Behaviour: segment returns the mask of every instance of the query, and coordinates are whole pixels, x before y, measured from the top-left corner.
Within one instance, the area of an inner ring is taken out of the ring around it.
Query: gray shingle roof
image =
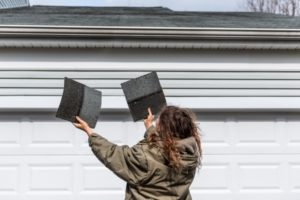
[[[0,9],[9,8],[20,7],[29,6],[29,0],[0,0]]]
[[[261,28],[296,29],[300,28],[300,17],[292,17],[280,15],[261,13],[237,12],[185,12],[173,11],[169,9],[160,7],[75,7],[66,7],[44,6],[34,6],[30,7],[16,8],[0,10],[0,25],[51,25],[74,26],[130,26],[153,27],[188,27],[241,28]]]

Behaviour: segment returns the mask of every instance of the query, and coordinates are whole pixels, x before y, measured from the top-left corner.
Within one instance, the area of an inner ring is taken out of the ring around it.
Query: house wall
[[[142,122],[133,123],[127,110],[127,106],[120,87],[120,83],[153,70],[157,71],[166,95],[168,103],[191,108],[196,112],[201,130],[204,151],[203,166],[197,174],[191,189],[194,199],[291,199],[297,199],[300,194],[299,188],[300,168],[300,137],[298,133],[300,126],[299,102],[300,65],[300,51],[225,51],[142,49],[0,49],[0,125],[1,129],[0,150],[0,199],[123,199],[125,184],[100,164],[89,150],[86,136],[66,122],[54,117],[62,92],[64,75],[103,91],[103,109],[96,130],[115,143],[132,145],[142,138],[144,131]]]
[[[0,85],[1,83],[0,94],[3,98],[2,109],[6,107],[10,110],[14,108],[42,108],[55,109],[62,93],[63,84],[62,77],[68,76],[103,91],[104,99],[104,108],[127,109],[119,83],[146,73],[152,70],[158,71],[162,85],[170,103],[178,104],[198,109],[234,109],[244,109],[248,107],[252,109],[279,109],[292,110],[299,109],[298,99],[300,94],[299,86],[299,63],[300,59],[298,51],[241,51],[209,51],[187,50],[174,50],[108,49],[84,49],[80,50],[68,49],[18,49],[2,49],[0,55],[1,63]],[[18,101],[19,96],[23,96],[23,102]]]

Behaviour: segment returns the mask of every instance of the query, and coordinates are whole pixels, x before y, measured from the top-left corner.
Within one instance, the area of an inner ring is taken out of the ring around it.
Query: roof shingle
[[[167,8],[159,7],[71,7],[49,6],[32,6],[34,7],[29,7],[6,9],[0,10],[0,25],[41,25],[64,26],[129,26],[152,27],[179,27],[216,28],[253,28],[300,29],[300,17],[292,17],[288,16],[264,13],[238,12],[191,12],[173,11]]]

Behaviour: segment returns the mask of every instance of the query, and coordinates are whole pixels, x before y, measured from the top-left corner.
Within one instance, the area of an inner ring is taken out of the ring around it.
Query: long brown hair
[[[198,163],[200,167],[201,161],[202,153],[200,136],[199,129],[196,123],[196,117],[194,113],[188,109],[181,108],[174,106],[167,106],[162,109],[158,116],[158,120],[156,130],[159,136],[162,141],[164,152],[169,162],[169,166],[179,172],[183,166],[182,165],[180,155],[176,147],[176,140],[190,137],[194,137],[197,144],[199,156]],[[151,142],[156,142],[154,137],[150,135],[147,140]]]

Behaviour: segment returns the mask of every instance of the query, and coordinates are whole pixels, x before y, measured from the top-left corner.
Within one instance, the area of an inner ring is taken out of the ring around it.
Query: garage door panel
[[[275,116],[269,118],[267,121],[264,116],[257,115],[254,119],[240,118],[234,118],[231,125],[231,136],[233,136],[232,141],[234,141],[234,154],[275,154],[280,153],[284,151],[288,151],[288,149],[280,138],[283,136],[283,126],[282,121]]]
[[[277,141],[277,135],[275,131],[275,127],[274,127],[276,122],[256,122],[252,121],[252,122],[237,121],[237,123],[236,128],[237,128],[236,132],[238,143],[276,143]]]
[[[25,199],[33,199],[37,198],[48,199],[59,199],[64,197],[67,198],[74,199],[82,197],[82,199],[92,197],[104,199],[110,199],[115,196],[119,197],[115,199],[123,199],[125,187],[125,183],[106,168],[93,156],[32,156],[26,156],[25,160],[23,156],[2,156],[0,162],[0,199],[7,199],[3,197],[15,195],[14,199],[22,199],[21,196]]]
[[[265,162],[254,162],[242,163],[238,163],[238,170],[239,184],[241,193],[246,192],[269,192],[274,193],[283,191],[281,187],[281,174],[283,171],[282,167],[280,166],[280,162],[274,163],[272,163],[264,161]]]
[[[288,169],[289,185],[289,189],[294,193],[299,193],[300,196],[300,166],[300,162],[291,162],[289,165]]]
[[[290,118],[288,115],[282,114],[267,117],[267,115],[260,114],[249,118],[242,116],[235,117],[234,115],[225,116],[220,120],[214,121],[210,121],[210,119],[200,119],[200,125],[202,132],[203,147],[206,154],[291,154],[289,153],[296,154],[300,152],[300,136],[299,132],[300,128],[299,121],[294,120],[300,120],[300,117],[295,118],[295,117]]]
[[[191,188],[193,190],[198,190],[204,192],[215,192],[220,193],[220,192],[224,193],[231,192],[229,186],[230,188],[230,167],[229,162],[204,162],[203,165],[194,180],[194,183]]]
[[[292,146],[300,146],[300,136],[299,132],[300,128],[300,123],[295,121],[288,121],[286,124],[286,133],[288,141],[288,144]]]
[[[217,199],[223,195],[225,199],[228,194],[228,199],[231,199],[236,196],[236,199],[251,199],[249,198],[260,199],[264,196],[268,199],[272,199],[275,197],[281,199],[287,199],[288,195],[292,199],[299,197],[300,193],[299,194],[300,159],[299,155],[295,160],[295,157],[291,155],[286,155],[279,157],[275,155],[206,155],[201,170],[196,175],[192,188],[193,198],[200,199]]]
[[[23,191],[25,195],[34,195],[41,196],[54,195],[59,196],[72,195],[73,192],[74,160],[72,157],[60,157],[56,158],[52,156],[48,156],[27,156],[27,160],[24,164],[23,179],[24,177],[23,183],[21,186]]]
[[[0,180],[0,195],[17,194],[18,190],[19,177],[20,171],[20,166],[17,164],[3,164],[1,165],[0,166],[0,176],[2,180],[1,182]]]
[[[41,164],[30,164],[29,167],[30,180],[29,187],[29,193],[34,194],[34,193],[38,194],[43,193],[52,193],[65,194],[72,193],[72,176],[73,166],[70,164],[63,165],[59,163],[55,164],[55,163],[48,164],[44,163],[39,163]]]
[[[218,144],[229,145],[229,129],[228,124],[226,121],[226,119],[223,120],[225,121],[217,122],[211,122],[209,121],[200,123],[199,125],[200,129],[200,132],[203,137],[203,142],[209,145],[209,144],[213,145],[214,144]]]
[[[300,123],[294,118],[288,118],[286,121],[284,128],[284,135],[285,135],[284,139],[283,139],[286,145],[288,150],[287,152],[289,153],[293,153],[298,154],[300,151],[300,130]]]
[[[20,122],[4,121],[0,121],[1,132],[0,143],[0,148],[3,147],[18,147],[20,146],[21,134],[22,129],[21,128]]]
[[[32,147],[58,148],[62,147],[63,148],[68,148],[66,147],[74,148],[74,135],[75,137],[74,130],[73,130],[63,122],[52,122],[46,121],[48,122],[41,121],[43,122],[31,122],[31,126],[32,130],[30,131],[29,138],[29,146]]]
[[[2,199],[1,197],[6,196],[16,196],[19,194],[20,190],[20,186],[21,168],[21,164],[16,161],[14,161],[10,159],[9,160],[1,158],[0,162],[0,199]]]
[[[299,114],[269,113],[202,113],[198,115],[200,124],[204,150],[203,165],[197,174],[191,188],[194,199],[226,199],[230,200],[253,199],[263,200],[268,199],[279,199],[298,200],[300,196],[300,147],[298,131],[300,127],[300,118]],[[106,168],[93,156],[87,142],[87,137],[82,131],[75,129],[71,123],[54,118],[52,114],[36,114],[28,115],[17,114],[10,116],[8,120],[2,116],[0,122],[5,128],[6,132],[0,135],[0,153],[0,199],[11,199],[16,200],[28,199],[32,200],[39,199],[73,199],[124,199],[125,183]],[[143,122],[133,123],[128,113],[115,118],[110,114],[103,114],[95,130],[112,142],[132,145],[142,139],[145,131]],[[12,135],[5,133],[13,130]]]

